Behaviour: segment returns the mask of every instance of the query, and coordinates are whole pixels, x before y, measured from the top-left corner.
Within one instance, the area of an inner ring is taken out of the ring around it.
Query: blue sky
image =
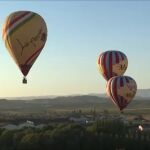
[[[133,2],[125,1],[106,1],[108,2],[100,1],[55,1],[21,1],[23,2],[13,1],[0,1],[0,34],[2,34],[2,27],[6,17],[12,12],[20,10],[29,10],[40,14],[46,21],[48,29],[48,37],[47,42],[42,52],[32,67],[27,77],[29,81],[27,85],[22,84],[22,74],[5,48],[4,42],[0,38],[0,66],[1,70],[0,79],[0,97],[51,95],[65,95],[76,94],[99,93],[105,93],[106,82],[99,73],[96,64],[97,59],[99,54],[104,51],[114,49],[122,51],[127,55],[129,63],[128,68],[125,74],[134,78],[137,82],[138,88],[150,88],[150,19],[150,2],[146,1],[131,1]]]

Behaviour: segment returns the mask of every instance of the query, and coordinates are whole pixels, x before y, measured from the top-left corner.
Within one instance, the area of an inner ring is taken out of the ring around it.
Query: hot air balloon
[[[98,68],[103,77],[108,81],[111,77],[122,75],[123,75],[126,70],[128,65],[128,61],[126,56],[123,52],[112,50],[108,51],[106,51],[100,54],[98,58]]]
[[[107,83],[107,86],[106,87],[108,96],[110,97],[112,101],[120,110],[121,111],[129,104],[134,97],[136,93],[137,89],[137,85],[134,79],[128,76],[114,76],[116,77],[112,77]]]
[[[3,29],[3,33],[2,37],[5,43],[5,45],[11,55],[21,71],[24,76],[23,81],[23,83],[27,83],[26,77],[29,71],[42,50],[45,44],[47,37],[47,29],[46,24],[44,20],[41,16],[36,13],[29,11],[16,11],[18,12],[14,12],[8,16],[4,24]]]

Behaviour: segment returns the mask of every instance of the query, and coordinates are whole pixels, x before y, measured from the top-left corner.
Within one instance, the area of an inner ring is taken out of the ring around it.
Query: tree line
[[[55,124],[46,126],[42,129],[34,128],[25,128],[18,130],[12,130],[0,129],[0,150],[130,150],[134,149],[139,150],[150,150],[150,132],[141,132],[135,129],[130,128],[122,122],[117,120],[112,121],[106,120],[102,120],[104,121],[99,121],[92,124],[82,125],[84,124],[67,123]]]

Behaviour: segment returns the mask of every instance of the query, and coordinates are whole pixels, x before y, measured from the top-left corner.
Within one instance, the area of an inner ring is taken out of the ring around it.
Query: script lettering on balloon
[[[31,44],[34,48],[35,47],[38,45],[36,44],[39,40],[44,41],[46,40],[46,34],[44,33],[42,33],[42,26],[38,31],[36,35],[30,38],[27,42],[23,42],[19,39],[16,39],[17,42],[21,48],[21,57],[23,55],[24,49],[30,46]]]
[[[130,89],[128,90],[135,91],[136,91],[136,85],[132,83],[133,84],[127,84],[127,87]]]
[[[131,98],[133,98],[135,94],[136,93],[126,93],[126,97]]]
[[[125,64],[121,64],[120,66],[119,64],[119,70],[126,70],[127,68]]]

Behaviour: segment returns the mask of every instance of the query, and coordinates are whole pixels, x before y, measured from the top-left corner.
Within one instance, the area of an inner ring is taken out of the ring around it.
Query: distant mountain
[[[37,100],[41,99],[39,100],[45,99],[43,100],[48,99],[52,99],[59,98],[57,99],[64,97],[80,97],[84,96],[82,97],[86,96],[84,97],[88,96],[101,98],[105,98],[107,99],[108,97],[106,93],[91,93],[87,94],[76,94],[64,96],[54,95],[37,96],[32,96],[16,97],[1,97],[0,100],[35,100],[39,99]],[[143,100],[143,98],[146,99],[150,98],[150,89],[138,89],[136,95],[136,99],[138,99],[142,98]]]
[[[150,98],[150,89],[138,89],[136,95],[136,97],[149,98]],[[87,94],[90,95],[100,97],[107,97],[107,94],[105,93],[89,93],[91,94]]]
[[[107,97],[107,94],[105,93],[90,93],[87,95],[92,96],[103,97]]]
[[[54,98],[59,96],[53,95],[46,95],[44,96],[28,96],[14,97],[1,97],[0,99],[13,100],[28,100],[41,99]]]
[[[0,114],[3,113],[9,114],[22,113],[22,114],[27,113],[43,113],[53,111],[60,111],[58,112],[65,111],[76,110],[81,109],[88,110],[95,109],[95,108],[99,110],[110,109],[116,109],[116,108],[109,98],[105,97],[101,97],[88,95],[83,95],[81,96],[63,96],[52,98],[46,98],[44,99],[40,97],[38,99],[28,100],[13,100],[1,99],[0,102]],[[148,98],[136,97],[131,103],[128,107],[130,109],[150,109],[150,98]]]
[[[150,89],[138,89],[136,96],[148,98],[150,98]]]

